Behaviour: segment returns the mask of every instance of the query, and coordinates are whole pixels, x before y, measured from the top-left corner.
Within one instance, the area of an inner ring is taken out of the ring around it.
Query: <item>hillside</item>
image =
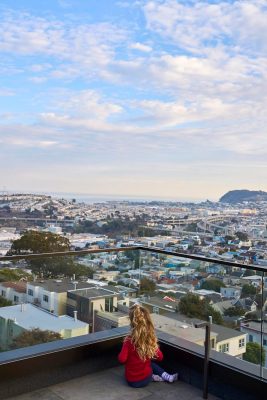
[[[238,203],[246,201],[250,201],[254,202],[257,201],[267,201],[267,192],[261,191],[240,190],[233,190],[228,192],[221,197],[219,201],[225,203]]]

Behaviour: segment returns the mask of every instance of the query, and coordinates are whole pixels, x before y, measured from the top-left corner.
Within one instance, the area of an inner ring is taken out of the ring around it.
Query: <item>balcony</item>
[[[105,312],[110,313],[109,322],[120,321],[112,316],[119,305],[99,289],[93,290],[79,289],[78,284],[74,279],[70,292],[69,300],[65,296],[65,309],[73,310],[78,306],[78,320],[82,314],[89,325],[90,333],[61,340],[13,350],[3,351],[0,355],[0,399],[17,398],[22,400],[39,398],[45,400],[66,399],[105,398],[118,399],[127,398],[132,399],[161,398],[172,399],[176,398],[197,399],[202,398],[204,345],[200,343],[189,341],[189,334],[179,338],[175,333],[175,326],[166,331],[158,329],[157,333],[164,356],[163,367],[172,372],[178,371],[180,375],[179,383],[171,384],[152,383],[145,389],[133,389],[128,387],[123,380],[123,368],[118,365],[117,357],[122,341],[128,330],[126,326],[115,328],[111,326],[99,331],[99,319],[104,320]],[[260,364],[252,364],[232,355],[211,349],[208,375],[209,379],[209,399],[245,400],[263,399],[267,381],[266,368]],[[59,257],[79,257],[91,262],[89,255],[105,254],[114,255],[127,251],[138,252],[139,266],[135,271],[138,277],[153,269],[151,258],[153,256],[157,261],[157,255],[161,256],[159,267],[167,256],[186,260],[196,260],[208,265],[216,263],[229,268],[244,268],[244,265],[183,254],[165,252],[162,250],[139,247],[135,248],[112,249],[97,251],[87,251],[45,255],[2,257],[0,260],[12,260],[13,264],[20,260],[33,260],[43,262],[46,257],[57,259]],[[94,310],[92,315],[86,314],[82,308],[88,303],[88,310],[100,291],[103,296],[103,310]],[[42,304],[53,311],[55,319],[58,305],[53,297]],[[262,281],[262,288],[264,289],[265,268],[245,265],[246,269],[257,270]],[[173,317],[178,315],[176,311],[158,304],[158,311]],[[262,308],[259,324],[262,343],[265,334],[264,327],[264,309]],[[75,290],[83,290],[85,301],[81,302],[81,296],[75,296]],[[219,335],[214,324],[212,330],[219,343]],[[54,289],[60,282],[53,281],[50,286]],[[143,300],[149,303],[148,296]],[[135,290],[129,289],[131,295]],[[189,325],[191,321],[185,321]]]

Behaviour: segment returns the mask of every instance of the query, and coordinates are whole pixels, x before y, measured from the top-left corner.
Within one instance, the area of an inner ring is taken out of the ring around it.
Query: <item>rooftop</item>
[[[202,390],[196,388],[186,383],[179,381],[172,384],[161,382],[151,382],[147,387],[137,389],[129,387],[124,380],[123,375],[123,367],[115,367],[94,373],[51,386],[46,388],[10,398],[10,400],[35,400],[39,399],[46,400],[67,400],[71,399],[80,400],[86,400],[90,399],[99,400],[120,400],[124,399],[133,400],[158,400],[163,398],[166,400],[192,400],[202,400]],[[209,400],[217,400],[218,398],[209,394]]]
[[[92,287],[92,284],[85,282],[77,282],[67,278],[64,279],[59,279],[51,280],[53,279],[42,280],[38,280],[33,282],[29,282],[30,285],[33,286],[41,287],[50,292],[55,292],[60,293],[65,292],[69,290],[79,289],[84,288],[88,288]]]
[[[113,290],[101,288],[103,287],[93,287],[86,289],[80,289],[72,292],[78,296],[81,296],[89,299],[94,298],[104,297],[108,296],[108,297],[118,295]]]
[[[28,304],[8,306],[0,308],[0,317],[7,319],[14,320],[16,324],[26,329],[37,328],[45,330],[49,328],[49,327],[53,327],[53,331],[60,332],[64,329],[72,329],[83,328],[89,325],[84,322],[75,319],[69,316],[65,315],[57,316],[31,304],[27,303]]]

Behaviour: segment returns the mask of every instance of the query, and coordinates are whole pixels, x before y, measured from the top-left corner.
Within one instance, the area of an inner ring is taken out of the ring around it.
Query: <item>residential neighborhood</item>
[[[194,328],[194,320],[204,320],[212,316],[211,337],[211,347],[214,351],[245,360],[247,344],[254,343],[266,350],[266,338],[261,344],[260,326],[258,322],[266,309],[267,278],[256,270],[257,266],[267,265],[266,203],[246,204],[244,209],[230,205],[209,203],[205,204],[143,204],[127,202],[112,202],[93,204],[78,203],[74,200],[56,200],[46,196],[23,195],[1,198],[0,247],[3,255],[14,254],[14,243],[37,232],[40,238],[61,238],[76,255],[62,258],[44,258],[39,261],[15,260],[0,260],[0,298],[4,303],[0,309],[1,337],[1,352],[12,348],[12,339],[28,329],[50,329],[61,334],[61,339],[129,325],[128,308],[137,301],[151,312],[156,329],[203,346],[205,330]],[[133,221],[137,224],[132,232],[124,232],[124,224],[128,223],[130,228]],[[255,270],[246,268],[247,264],[255,264]],[[87,253],[81,254],[79,250],[91,250]],[[200,259],[189,258],[196,254]],[[206,261],[204,257],[209,257],[213,261]],[[114,231],[106,228],[115,226]],[[222,261],[230,261],[226,266]]]

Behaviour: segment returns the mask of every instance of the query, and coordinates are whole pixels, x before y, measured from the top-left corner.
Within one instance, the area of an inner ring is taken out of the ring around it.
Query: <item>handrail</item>
[[[90,249],[74,251],[67,251],[46,253],[24,254],[8,256],[0,256],[0,261],[10,261],[22,259],[36,259],[45,257],[62,256],[77,256],[89,254],[111,252],[120,252],[127,251],[140,250],[152,252],[167,255],[207,262],[215,264],[219,264],[228,266],[232,266],[254,270],[262,272],[267,272],[267,267],[260,266],[252,264],[245,264],[237,262],[222,260],[221,259],[208,257],[195,254],[177,252],[173,251],[168,251],[154,247],[150,247],[137,245],[135,246],[115,247],[111,248],[95,249]]]

